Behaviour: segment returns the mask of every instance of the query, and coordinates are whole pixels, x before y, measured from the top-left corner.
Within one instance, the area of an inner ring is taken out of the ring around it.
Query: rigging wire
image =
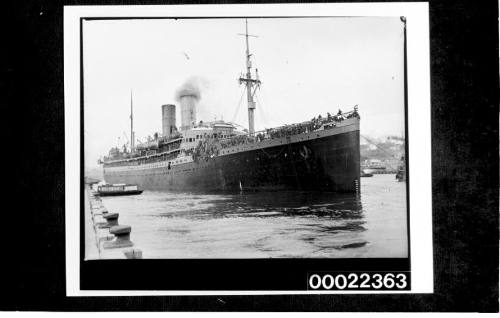
[[[266,107],[265,106],[263,102],[259,99],[258,95],[255,95],[257,101],[261,107],[258,109],[262,111],[257,112],[260,113],[261,116],[266,127],[267,126],[269,125],[269,121],[267,120],[267,116],[265,110]]]
[[[233,115],[231,122],[235,122],[235,120],[240,108],[243,96],[246,89],[244,88],[246,87],[243,87],[241,95],[236,109]]]
[[[258,113],[260,114],[265,126],[269,126],[269,122],[267,117],[268,117],[265,110],[266,108],[266,107],[263,102],[259,99],[259,95],[255,94],[255,97],[258,103],[261,107],[259,109]],[[256,70],[258,69],[258,60],[256,56],[252,56],[253,58],[253,64]],[[259,90],[262,90],[261,86],[259,86]]]

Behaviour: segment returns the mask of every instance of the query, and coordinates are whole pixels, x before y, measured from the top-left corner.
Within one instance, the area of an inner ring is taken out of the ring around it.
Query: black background
[[[359,272],[387,271],[400,272],[409,271],[409,260],[405,258],[395,259],[354,259],[304,258],[298,259],[265,259],[167,259],[117,260],[99,260],[82,262],[80,282],[81,290],[227,290],[254,290],[261,291],[268,290],[295,291],[307,291],[308,273],[332,271]]]
[[[72,311],[127,310],[298,311],[498,311],[498,166],[498,91],[499,87],[498,20],[498,2],[494,0],[479,4],[474,1],[430,1],[432,137],[433,210],[435,293],[422,295],[312,295],[135,297],[65,298],[64,166],[63,12],[63,5],[103,4],[103,1],[15,1],[2,5],[1,34],[1,102],[2,138],[3,176],[2,224],[2,287],[4,294],[0,301],[0,310],[57,310]],[[163,4],[167,2],[135,1],[132,4]],[[127,4],[127,1],[108,1],[107,4]]]

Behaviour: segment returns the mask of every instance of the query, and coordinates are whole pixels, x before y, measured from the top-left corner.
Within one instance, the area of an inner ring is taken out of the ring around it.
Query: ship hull
[[[312,135],[298,139],[285,138],[281,141],[272,143],[264,147],[250,146],[246,149],[233,151],[225,151],[224,155],[181,164],[170,168],[160,165],[147,169],[122,169],[118,171],[104,168],[105,181],[109,183],[118,183],[137,184],[140,188],[152,190],[166,190],[235,191],[309,190],[339,192],[358,192],[360,173],[359,129],[330,134],[326,133]]]

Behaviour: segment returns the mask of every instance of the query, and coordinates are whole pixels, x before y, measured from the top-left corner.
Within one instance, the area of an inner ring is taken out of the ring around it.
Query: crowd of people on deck
[[[207,139],[201,140],[195,148],[186,152],[192,155],[194,161],[197,161],[201,159],[209,160],[207,159],[219,155],[220,149],[220,144],[217,137],[212,139]]]
[[[281,127],[269,129],[257,133],[253,136],[245,135],[234,136],[229,138],[222,138],[216,134],[212,138],[201,141],[195,149],[190,152],[195,160],[201,158],[209,158],[218,155],[221,149],[239,145],[260,142],[265,140],[286,137],[315,131],[322,128],[325,129],[329,129],[335,127],[337,123],[341,122],[346,119],[355,117],[359,118],[357,107],[355,105],[354,111],[344,114],[340,109],[336,115],[332,115],[328,112],[326,118],[319,115],[310,120],[310,121],[298,124],[286,125]]]
[[[220,140],[220,144],[222,148],[226,148],[246,143],[250,143],[255,142],[254,138],[247,135],[240,135],[229,138]]]

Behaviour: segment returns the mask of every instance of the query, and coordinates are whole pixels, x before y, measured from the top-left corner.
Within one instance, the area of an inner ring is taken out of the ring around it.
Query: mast
[[[135,144],[134,140],[133,121],[133,97],[132,95],[133,93],[131,88],[130,103],[130,122],[131,126],[130,129],[130,137],[131,135],[130,142],[130,150],[132,154],[134,152]]]
[[[251,68],[252,68],[251,61],[251,56],[249,48],[249,36],[257,37],[258,36],[248,34],[248,22],[246,18],[246,34],[238,34],[240,35],[244,35],[246,39],[246,63],[247,71],[245,77],[240,77],[239,80],[240,84],[245,83],[247,94],[248,113],[249,129],[249,134],[254,134],[254,112],[256,105],[253,98],[255,94],[256,89],[260,86],[261,82],[258,78],[258,72],[256,68],[256,79],[252,79]]]

